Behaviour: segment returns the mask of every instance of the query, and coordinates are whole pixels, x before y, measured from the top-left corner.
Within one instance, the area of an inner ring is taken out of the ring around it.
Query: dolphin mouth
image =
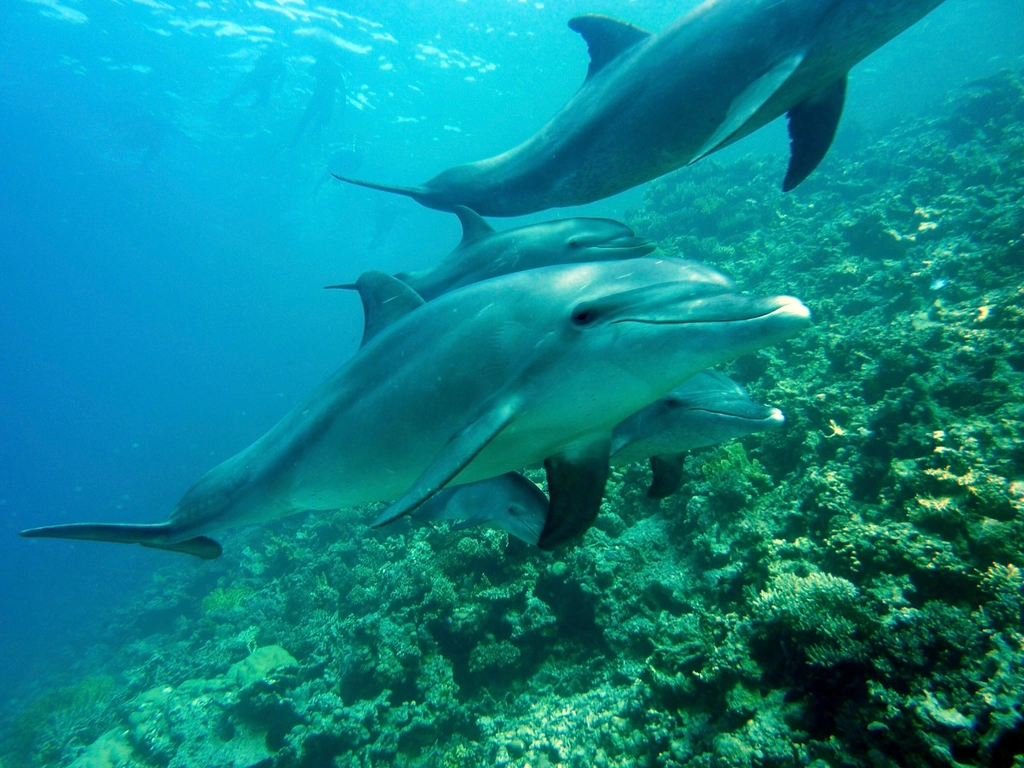
[[[778,426],[784,423],[784,416],[778,408],[774,408],[767,409],[767,414],[762,413],[757,415],[736,411],[722,410],[710,408],[702,408],[696,407],[689,410],[706,413],[716,416],[725,417],[745,422],[757,422],[772,426]]]
[[[610,324],[633,323],[656,325],[688,325],[742,322],[761,320],[771,317],[796,321],[809,322],[811,317],[809,309],[795,297],[780,296],[763,299],[753,299],[748,302],[746,307],[732,307],[732,312],[722,311],[713,307],[696,307],[693,317],[625,317],[612,320]]]
[[[657,249],[657,244],[652,241],[645,238],[637,237],[624,237],[604,243],[592,245],[591,248],[598,250],[607,250],[628,252],[643,255],[647,255]]]

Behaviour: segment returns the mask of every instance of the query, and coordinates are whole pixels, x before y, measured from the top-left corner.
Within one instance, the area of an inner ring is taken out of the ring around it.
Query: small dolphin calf
[[[753,402],[742,387],[724,375],[714,371],[705,371],[696,375],[664,397],[629,417],[615,427],[612,440],[611,459],[613,464],[625,464],[650,458],[653,480],[647,495],[652,498],[663,498],[677,491],[681,483],[684,452],[755,432],[781,426],[785,418],[780,410]]]
[[[415,290],[424,300],[428,301],[462,286],[513,272],[559,264],[567,264],[636,258],[652,252],[656,246],[648,240],[636,236],[628,226],[610,219],[596,218],[569,218],[532,224],[496,232],[484,219],[468,208],[455,206],[454,211],[462,223],[463,237],[459,245],[436,266],[422,271],[400,273],[395,276]],[[355,288],[353,284],[330,286],[326,288]]]
[[[333,510],[372,501],[398,499],[374,524],[380,526],[411,512],[445,487],[493,477],[543,460],[547,473],[551,507],[538,545],[549,550],[579,537],[592,523],[603,497],[613,426],[703,369],[793,335],[809,324],[809,310],[794,297],[739,295],[730,279],[713,269],[675,259],[640,259],[531,269],[468,286],[421,305],[379,330],[343,367],[255,443],[210,471],[190,488],[165,522],[147,525],[75,524],[29,529],[21,535],[128,542],[215,558],[221,547],[206,534],[228,527],[271,520],[305,510]],[[381,273],[379,280],[399,282]]]
[[[605,16],[579,16],[568,22],[588,43],[591,61],[585,83],[554,118],[524,143],[498,156],[446,170],[418,187],[396,187],[338,176],[344,181],[409,196],[428,207],[445,211],[461,204],[487,216],[517,216],[554,207],[582,204],[610,196],[695,161],[735,142],[786,113],[789,118],[791,157],[783,188],[793,189],[819,164],[831,144],[844,105],[847,74],[856,63],[940,5],[942,0],[706,0],[662,32],[654,34]]]
[[[356,138],[354,136],[352,142],[333,153],[327,163],[326,171],[318,178],[313,190],[315,196],[323,184],[330,180],[337,174],[343,175],[356,172],[362,165],[365,155],[365,149],[357,144]]]
[[[548,498],[535,484],[514,471],[486,480],[445,488],[414,511],[410,517],[420,522],[435,521],[457,521],[452,530],[460,530],[477,525],[492,525],[531,545],[538,545],[548,514]]]

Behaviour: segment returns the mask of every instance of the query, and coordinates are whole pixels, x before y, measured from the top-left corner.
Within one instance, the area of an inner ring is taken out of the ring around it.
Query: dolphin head
[[[664,369],[666,379],[675,383],[705,368],[785,339],[808,325],[810,317],[809,310],[796,298],[788,296],[751,296],[723,290],[718,284],[688,281],[653,284],[580,301],[572,307],[567,321],[574,334],[594,336],[598,345],[626,345],[627,349],[619,354],[648,370],[653,364]]]
[[[729,439],[780,426],[784,423],[784,415],[779,409],[754,402],[740,385],[723,375],[713,371],[704,371],[696,375],[654,403],[632,415],[615,427],[611,451],[619,463],[641,460],[654,456],[674,454],[719,443]]]
[[[745,389],[727,376],[715,371],[704,371],[689,379],[659,401],[665,405],[666,413],[676,419],[683,421],[691,419],[714,420],[723,424],[723,429],[730,429],[727,425],[734,424],[738,435],[781,426],[785,420],[783,413],[777,408],[760,404],[752,400]]]
[[[629,259],[644,256],[655,250],[656,246],[652,241],[637,236],[626,224],[610,219],[577,217],[550,222],[551,230],[547,246],[562,252],[559,260],[563,263],[578,263]]]
[[[573,399],[576,393],[588,392],[585,402],[575,397],[583,417],[603,421],[614,415],[614,424],[658,399],[695,374],[710,367],[795,335],[810,323],[810,312],[798,299],[788,296],[754,296],[739,294],[731,278],[708,266],[678,259],[644,259],[583,265],[550,273],[562,301],[558,303],[558,345],[563,358],[558,381],[546,381],[542,384],[564,401]],[[558,290],[559,279],[583,282],[576,290]]]
[[[489,525],[501,529],[527,543],[536,545],[540,538],[548,511],[548,499],[536,485],[517,473],[512,472],[473,483],[445,488],[414,511],[411,516],[418,521],[453,521],[458,523],[453,530],[459,530],[476,525]]]

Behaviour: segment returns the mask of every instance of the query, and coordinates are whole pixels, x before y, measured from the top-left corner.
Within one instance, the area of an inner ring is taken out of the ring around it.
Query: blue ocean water
[[[686,11],[690,2],[483,2],[447,0],[318,4],[301,0],[184,3],[179,0],[7,0],[0,8],[0,600],[0,690],[11,696],[96,642],[113,609],[127,604],[173,554],[99,544],[20,540],[15,533],[25,527],[82,520],[149,521],[161,520],[195,478],[255,439],[347,358],[358,344],[361,316],[354,297],[321,291],[322,284],[352,280],[365,269],[408,270],[432,264],[455,244],[458,228],[453,217],[364,190],[319,181],[335,155],[359,164],[358,176],[400,183],[419,182],[449,165],[493,155],[528,137],[571,95],[587,70],[586,47],[564,24],[576,13],[608,13],[656,30]],[[850,99],[836,148],[858,147],[887,126],[934,103],[960,83],[1024,62],[1024,7],[1019,0],[953,0],[853,70]],[[333,60],[344,75],[344,91],[319,134],[296,131],[317,88],[316,61]],[[264,106],[253,91],[222,103],[268,48],[282,51],[283,69]],[[783,127],[775,125],[729,151],[785,150]],[[640,200],[638,189],[584,209],[589,215],[617,215]]]

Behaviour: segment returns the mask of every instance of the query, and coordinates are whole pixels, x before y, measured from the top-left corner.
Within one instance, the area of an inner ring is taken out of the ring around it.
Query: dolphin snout
[[[646,238],[630,234],[631,235],[621,235],[602,243],[596,245],[595,248],[607,249],[611,249],[635,252],[639,256],[646,255],[654,251],[657,247],[656,243]]]
[[[808,307],[802,303],[799,299],[791,296],[778,296],[771,299],[779,305],[768,314],[787,317],[800,321],[806,321],[809,325],[811,318],[811,313]]]
[[[801,329],[810,323],[810,310],[801,302],[792,296],[752,296],[730,293],[679,299],[674,296],[670,287],[657,293],[652,291],[646,313],[641,311],[626,319],[637,321],[673,324],[706,323],[728,323],[752,321],[762,324],[767,320],[771,326]],[[692,286],[686,288],[687,292],[692,292]]]

